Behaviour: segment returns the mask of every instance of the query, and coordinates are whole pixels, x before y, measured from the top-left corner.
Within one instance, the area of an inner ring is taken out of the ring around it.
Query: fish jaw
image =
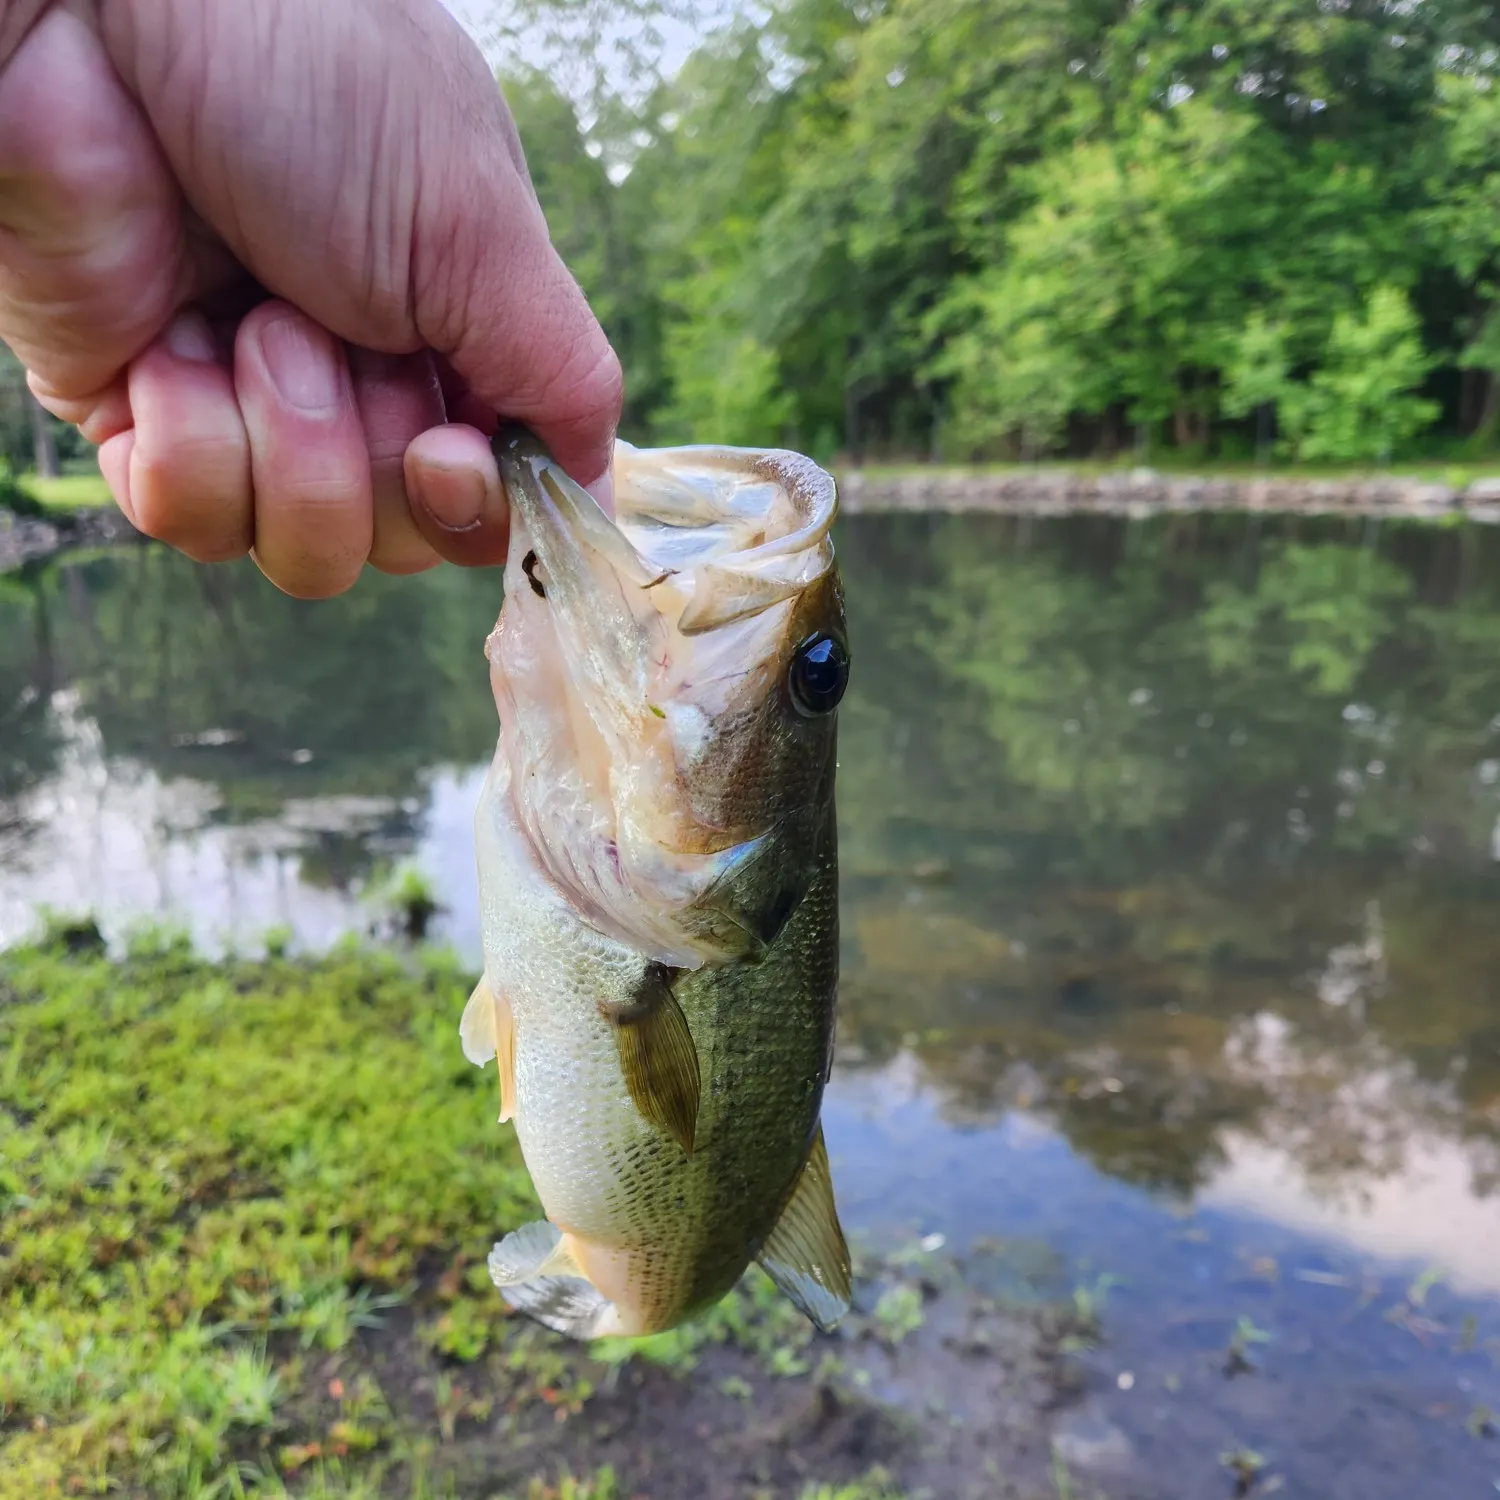
[[[844,628],[827,533],[835,502],[831,479],[796,455],[712,449],[641,453],[621,444],[617,466],[619,525],[522,430],[506,429],[494,444],[513,511],[505,606],[487,647],[505,751],[515,774],[519,818],[548,872],[594,925],[669,966],[688,970],[756,953],[763,923],[728,910],[721,897],[739,869],[761,854],[796,862],[800,851],[784,847],[807,802],[821,797],[816,770],[826,758],[832,726],[805,722],[787,705],[787,654],[815,623]]]

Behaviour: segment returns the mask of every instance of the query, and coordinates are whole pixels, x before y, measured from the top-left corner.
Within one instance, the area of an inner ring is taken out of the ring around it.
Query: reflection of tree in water
[[[52,694],[58,682],[53,644],[50,600],[36,573],[0,575],[0,838],[15,838],[23,831],[17,800],[54,767],[61,741],[49,713]]]
[[[1500,870],[1490,855],[1500,793],[1500,536],[1479,530],[1200,516],[1141,523],[924,517],[856,520],[841,533],[857,667],[841,730],[847,953],[842,1056],[888,1057],[907,1038],[957,1117],[986,1118],[1010,1101],[1050,1109],[1082,1152],[1133,1181],[1187,1188],[1213,1173],[1232,1129],[1285,1139],[1306,1163],[1381,1162],[1404,1117],[1491,1143],[1500,1136],[1500,993],[1493,934]],[[206,570],[152,549],[0,583],[0,808],[55,772],[62,742],[50,695],[66,685],[112,757],[209,784],[224,821],[280,820],[300,834],[306,878],[348,891],[415,828],[430,766],[482,762],[493,747],[494,715],[479,648],[498,604],[498,578],[446,569],[408,581],[368,577],[345,599],[309,606],[278,595],[250,566]],[[1408,1079],[1380,1107],[1392,1130],[1360,1133],[1334,1085],[1374,1074]],[[1380,983],[1358,970],[1372,902],[1380,914]],[[1246,1048],[1267,1016],[1289,1028],[1273,1053]]]
[[[422,774],[435,764],[469,764],[486,757],[493,743],[495,718],[482,658],[482,643],[499,607],[499,576],[452,570],[400,581],[369,573],[342,599],[311,604],[281,596],[249,565],[203,569],[164,549],[149,549],[43,570],[22,587],[0,580],[0,699],[0,801],[34,784],[54,770],[59,739],[46,731],[51,686],[68,683],[77,694],[77,714],[97,724],[106,757],[143,763],[167,781],[181,775],[216,788],[222,821],[245,822],[278,817],[291,798],[383,798],[409,837],[412,817],[400,808],[423,795]],[[341,883],[368,852],[330,854],[330,878]],[[3,717],[18,703],[30,717],[25,735]]]
[[[1150,523],[897,520],[861,523],[842,538],[857,654],[857,687],[844,721],[840,779],[848,889],[843,1034],[852,1056],[887,1056],[905,1037],[958,1117],[988,1116],[1016,1101],[1050,1109],[1078,1148],[1114,1174],[1184,1190],[1213,1174],[1228,1130],[1249,1130],[1288,1149],[1310,1171],[1376,1174],[1390,1168],[1404,1132],[1422,1126],[1473,1139],[1475,1172],[1492,1163],[1500,1130],[1500,989],[1492,920],[1500,884],[1490,848],[1500,799],[1500,637],[1500,538],[1478,530],[1263,520],[1252,544],[1244,519],[1181,516]],[[1328,986],[1330,957],[1360,952],[1371,901],[1381,910],[1381,983],[1353,1005]],[[1266,1024],[1280,1028],[1274,1052],[1246,1047]]]

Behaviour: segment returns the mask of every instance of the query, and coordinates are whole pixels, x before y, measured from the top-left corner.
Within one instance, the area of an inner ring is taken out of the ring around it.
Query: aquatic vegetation
[[[1220,1464],[1229,1471],[1234,1480],[1236,1496],[1248,1496],[1258,1483],[1267,1463],[1265,1456],[1249,1448],[1241,1447],[1226,1452],[1220,1456]]]
[[[873,1311],[873,1321],[881,1338],[892,1346],[898,1345],[922,1326],[925,1321],[921,1291],[909,1284],[898,1284],[883,1291]]]
[[[404,938],[412,942],[420,942],[426,939],[431,921],[443,909],[435,884],[427,873],[414,863],[403,862],[373,883],[369,893],[369,900]]]

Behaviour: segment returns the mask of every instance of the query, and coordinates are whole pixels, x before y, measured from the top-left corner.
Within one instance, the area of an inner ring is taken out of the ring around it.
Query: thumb
[[[417,205],[411,273],[415,317],[420,332],[483,407],[529,425],[573,478],[590,487],[608,486],[623,395],[622,367],[583,293],[552,245],[546,221],[531,184],[513,122],[501,92],[475,44],[451,22],[457,56],[449,76],[464,85],[454,90],[455,129],[423,132],[423,144],[434,149],[417,163],[424,187]]]

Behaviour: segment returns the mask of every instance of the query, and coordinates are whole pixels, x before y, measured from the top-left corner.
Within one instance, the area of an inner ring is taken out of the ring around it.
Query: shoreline
[[[110,505],[37,516],[21,516],[0,507],[0,575],[66,552],[86,547],[118,545],[146,540],[116,507]]]
[[[1479,478],[1462,488],[1425,479],[1374,475],[1319,479],[1165,473],[1147,468],[1097,473],[1051,468],[993,472],[941,469],[892,471],[851,469],[836,471],[841,508],[845,514],[918,513],[984,513],[1053,516],[1099,514],[1141,518],[1164,513],[1229,512],[1437,519],[1452,517],[1483,524],[1500,524],[1500,476]],[[0,508],[0,575],[82,547],[122,545],[147,541],[114,506],[101,506],[23,517]]]
[[[1424,479],[1371,475],[1315,479],[1268,476],[1225,476],[1166,473],[1151,469],[1090,473],[1060,467],[1010,472],[971,472],[938,469],[889,472],[846,470],[837,475],[842,509],[851,515],[891,512],[983,512],[1053,515],[1093,513],[1142,517],[1160,513],[1218,511],[1319,515],[1334,514],[1429,519],[1452,515],[1488,524],[1500,523],[1500,477],[1482,477],[1461,488]]]

